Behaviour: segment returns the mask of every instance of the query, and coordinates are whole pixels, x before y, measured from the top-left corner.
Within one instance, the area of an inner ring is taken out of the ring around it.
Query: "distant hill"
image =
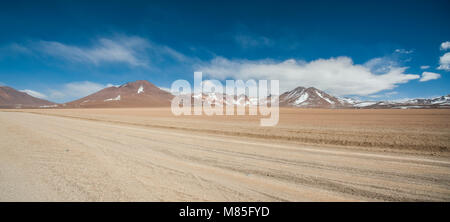
[[[450,108],[450,95],[445,96],[441,96],[433,98],[427,99],[420,98],[418,99],[412,99],[400,101],[353,101],[351,106],[358,108],[377,108],[396,109],[400,109],[423,108]]]
[[[55,107],[58,105],[54,103],[46,100],[45,100],[34,97],[26,93],[22,92],[19,91],[7,86],[0,86],[0,108],[44,108]]]

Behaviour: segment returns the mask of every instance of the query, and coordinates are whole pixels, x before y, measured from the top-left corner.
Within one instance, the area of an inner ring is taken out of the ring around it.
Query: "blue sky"
[[[450,1],[437,1],[209,1],[18,1],[2,2],[0,9],[0,84],[7,85],[56,102],[65,102],[84,96],[110,84],[115,85],[142,79],[148,80],[161,87],[169,87],[175,79],[185,79],[192,81],[194,71],[203,71],[204,78],[227,79],[280,79],[280,89],[286,90],[301,86],[313,86],[338,96],[350,96],[368,99],[395,99],[436,96],[449,94],[450,76],[450,31]]]

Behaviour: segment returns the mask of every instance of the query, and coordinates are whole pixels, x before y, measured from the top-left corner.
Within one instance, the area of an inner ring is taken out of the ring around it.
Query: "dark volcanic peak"
[[[18,91],[10,87],[6,86],[0,86],[0,108],[43,108],[56,107],[56,104],[52,102],[34,97],[26,93]]]

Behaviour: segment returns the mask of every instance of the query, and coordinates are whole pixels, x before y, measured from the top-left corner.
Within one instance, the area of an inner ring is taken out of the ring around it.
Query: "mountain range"
[[[333,96],[313,87],[306,88],[302,87],[297,87],[296,89],[283,93],[280,97],[280,106],[282,106],[312,108],[394,108],[398,109],[417,108],[450,108],[450,95],[437,97],[429,99],[415,99],[396,101],[362,101],[350,98]]]
[[[131,107],[165,107],[170,106],[173,95],[166,91],[162,90],[153,84],[145,80],[140,80],[121,85],[108,87],[80,99],[66,103],[60,104],[55,103],[34,97],[24,92],[19,91],[7,86],[0,86],[0,108],[108,108]],[[280,106],[285,107],[314,108],[386,108],[390,109],[427,108],[450,108],[450,95],[427,99],[414,99],[398,101],[361,101],[350,98],[340,97],[336,97],[314,87],[298,87],[279,96]],[[227,95],[220,95],[216,93],[202,93],[204,94],[191,95],[192,102],[199,100],[206,103],[224,106],[230,102],[226,100]],[[239,106],[255,105],[267,102],[269,98],[261,100],[243,95],[232,97],[232,104]]]

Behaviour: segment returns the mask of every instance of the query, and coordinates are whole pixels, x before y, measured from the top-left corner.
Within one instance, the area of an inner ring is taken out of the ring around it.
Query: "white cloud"
[[[95,44],[89,47],[83,47],[71,45],[67,45],[59,42],[47,41],[40,41],[38,44],[38,49],[49,55],[68,60],[72,62],[79,62],[92,63],[97,65],[103,62],[120,62],[128,64],[132,66],[146,66],[146,60],[141,51],[144,49],[149,47],[149,43],[144,39],[137,37],[122,37],[114,39],[102,38],[97,40]]]
[[[23,89],[25,90],[19,90],[22,92],[26,93],[31,96],[42,99],[46,99],[48,97],[44,94],[33,90],[27,89]]]
[[[121,85],[116,85],[109,83],[105,86],[108,87],[118,87]]]
[[[424,65],[419,67],[422,69],[429,69],[431,67],[427,65]]]
[[[134,67],[149,67],[152,62],[159,62],[166,59],[170,59],[182,62],[186,61],[189,59],[181,53],[169,47],[153,43],[143,38],[135,36],[118,36],[111,38],[100,38],[94,41],[93,45],[87,46],[70,45],[54,41],[40,41],[34,45],[34,49],[45,54],[72,62],[79,63],[89,63],[97,65],[104,63],[120,63],[127,64]]]
[[[184,62],[189,61],[191,58],[186,57],[185,55],[167,46],[161,46],[153,45],[153,49],[162,55],[168,56],[172,58],[172,59],[176,59],[177,61]]]
[[[365,63],[364,64],[365,67],[369,68],[372,73],[377,74],[381,74],[389,72],[393,67],[398,67],[399,65],[397,61],[388,56],[385,57],[375,58],[370,60]]]
[[[157,87],[160,89],[167,92],[171,93],[171,89],[166,87]]]
[[[395,95],[399,93],[395,91],[391,91],[393,92],[386,92],[385,95],[388,96]]]
[[[367,96],[370,98],[381,98],[386,97],[384,98],[391,97],[393,95],[395,95],[399,93],[396,91],[390,91],[392,92],[388,92],[381,94],[376,94]]]
[[[320,59],[308,62],[292,59],[280,62],[269,59],[252,61],[250,60],[231,60],[221,57],[217,57],[207,63],[196,66],[197,71],[202,71],[204,74],[213,78],[223,79],[230,78],[247,80],[248,79],[271,79],[280,80],[280,90],[283,92],[294,88],[298,86],[313,86],[335,95],[370,95],[385,90],[393,89],[399,84],[408,82],[409,80],[421,78],[419,75],[405,74],[406,67],[397,67],[394,63],[387,63],[383,60],[371,61],[364,65],[354,64],[351,58],[347,57],[341,57],[326,59]]]
[[[445,53],[442,57],[441,55],[439,63],[441,65],[436,69],[450,71],[450,52],[447,52],[449,53]]]
[[[61,91],[55,90],[50,90],[49,97],[52,101],[68,101],[67,97],[69,97]]]
[[[100,84],[87,81],[83,81],[85,82],[74,82],[66,84],[65,84],[64,88],[73,93],[77,95],[83,96],[86,95],[93,93],[106,87],[105,86],[105,85]]]
[[[431,80],[439,79],[441,76],[441,75],[437,73],[428,72],[424,72],[423,71],[422,76],[419,81],[422,82],[423,82]]]
[[[98,91],[107,87],[112,86],[112,84],[103,85],[103,84],[96,83],[87,81],[82,81],[84,82],[73,82],[65,84],[60,87],[56,87],[55,89],[50,90],[49,96],[48,97],[53,100],[61,102],[66,102],[84,97]]]
[[[441,43],[440,49],[443,50],[445,50],[450,49],[450,41],[446,41],[446,42]]]
[[[410,54],[414,52],[414,50],[399,49],[396,49],[395,52],[397,53],[406,54]]]

